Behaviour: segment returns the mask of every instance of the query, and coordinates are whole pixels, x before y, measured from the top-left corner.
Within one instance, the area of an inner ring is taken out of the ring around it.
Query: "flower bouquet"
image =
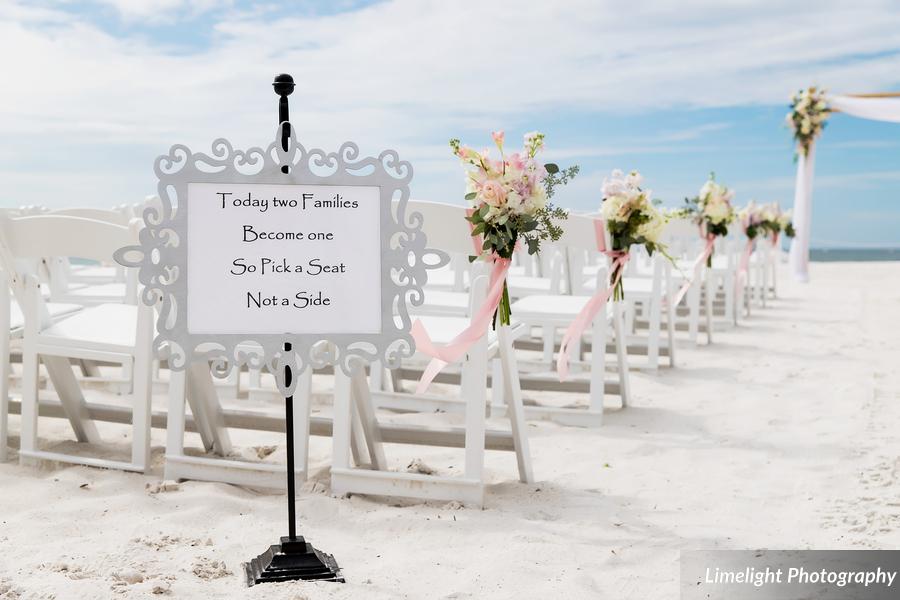
[[[786,117],[787,124],[791,128],[799,152],[806,156],[810,147],[826,125],[826,120],[830,112],[826,99],[826,91],[813,86],[799,91],[791,96],[791,111]]]
[[[707,239],[706,265],[711,268],[713,251],[713,243],[716,237],[728,235],[728,225],[734,221],[735,215],[731,202],[734,197],[733,191],[715,181],[715,174],[711,173],[709,179],[701,188],[697,197],[685,199],[684,213],[692,218],[701,229],[701,235]]]
[[[464,198],[472,204],[473,209],[467,218],[472,225],[472,236],[481,236],[483,240],[481,255],[469,258],[503,262],[508,265],[519,244],[524,242],[530,255],[540,251],[542,241],[558,241],[563,231],[555,221],[567,219],[567,211],[553,206],[549,201],[557,185],[564,185],[578,173],[577,165],[561,171],[555,164],[540,164],[536,157],[544,146],[544,135],[536,131],[524,135],[524,149],[507,155],[504,150],[504,132],[492,133],[500,158],[492,159],[488,150],[478,152],[460,144],[459,139],[452,139],[449,145],[466,167],[467,194]],[[508,288],[504,277],[502,295],[493,317],[493,325],[509,325],[511,315]]]
[[[625,176],[621,170],[614,170],[609,178],[604,179],[602,189],[603,196],[601,212],[606,230],[610,235],[611,249],[607,249],[602,229],[598,234],[598,243],[603,253],[613,260],[608,289],[597,291],[586,303],[564,333],[557,360],[557,370],[561,381],[566,379],[572,343],[580,338],[586,328],[603,308],[611,296],[615,302],[624,298],[622,278],[632,245],[643,245],[650,255],[657,251],[668,257],[664,245],[659,242],[668,219],[654,206],[650,191],[641,188],[642,176],[635,170]]]
[[[623,299],[622,273],[626,263],[630,247],[635,244],[643,244],[651,256],[656,250],[665,253],[665,248],[659,241],[668,219],[654,206],[651,197],[651,191],[641,188],[642,176],[635,170],[625,176],[621,170],[614,170],[609,178],[604,179],[602,189],[603,196],[601,211],[611,238],[612,251],[608,253],[614,261],[610,277],[614,301]]]
[[[751,242],[755,240],[759,234],[764,233],[771,225],[771,221],[767,221],[764,216],[764,207],[757,206],[755,201],[751,200],[747,205],[738,212],[738,219],[745,234]]]
[[[795,237],[796,233],[792,220],[792,211],[788,210],[788,211],[779,212],[777,220],[781,232],[783,232],[787,237],[791,238]]]
[[[757,236],[759,231],[767,235],[771,240],[773,245],[777,245],[781,232],[790,238],[794,237],[795,233],[791,219],[791,211],[782,211],[780,207],[777,203],[771,203],[766,205],[761,206],[756,209],[756,216],[752,219],[753,237]]]

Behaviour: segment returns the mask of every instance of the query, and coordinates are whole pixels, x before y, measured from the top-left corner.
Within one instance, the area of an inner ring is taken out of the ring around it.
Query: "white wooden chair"
[[[677,268],[672,269],[672,278],[671,285],[676,295],[683,285],[690,285],[680,304],[687,313],[687,329],[690,342],[697,344],[702,311],[704,319],[703,327],[710,342],[712,340],[713,322],[713,306],[716,293],[716,279],[704,261],[695,271],[696,261],[700,258],[705,248],[705,241],[699,236],[697,224],[687,219],[671,219],[664,230],[663,243],[667,245],[667,251],[675,261]],[[675,330],[684,322],[679,320],[681,306],[674,306]],[[701,311],[701,297],[704,301]]]
[[[123,226],[77,217],[41,215],[1,220],[3,265],[11,280],[11,286],[24,315],[22,399],[22,421],[20,461],[48,460],[135,471],[146,471],[149,465],[150,443],[151,344],[153,333],[153,308],[144,306],[111,304],[87,308],[56,322],[51,319],[37,279],[33,274],[16,270],[16,260],[53,256],[77,257],[99,261],[109,261],[118,248],[136,243],[137,231]],[[37,426],[39,409],[38,388],[39,363],[43,362],[64,411],[79,442],[101,443],[101,440],[71,368],[70,359],[99,361],[133,365],[132,423],[133,433],[131,460],[127,462],[80,456],[42,450],[38,446]]]
[[[332,489],[335,494],[362,493],[429,499],[456,500],[477,505],[483,504],[484,486],[484,455],[486,449],[516,452],[520,480],[527,483],[533,479],[518,369],[513,344],[514,338],[524,329],[520,326],[489,329],[471,348],[456,368],[460,393],[454,397],[383,390],[369,384],[361,364],[356,365],[352,377],[337,370],[335,377]],[[465,467],[461,478],[388,471],[381,444],[386,441],[385,432],[397,436],[398,429],[378,422],[375,407],[400,408],[413,411],[433,411],[435,406],[465,414],[465,426],[444,428],[412,427],[402,430],[406,443],[465,448]],[[422,213],[429,247],[461,255],[474,251],[464,207],[418,201],[408,203],[407,211]],[[488,364],[493,357],[498,357],[511,430],[490,431],[486,427]],[[436,345],[447,342],[469,325],[469,318],[449,316],[425,317],[421,319]],[[474,314],[487,293],[487,279],[479,275],[474,278],[470,292],[469,313]],[[404,365],[403,374],[416,378],[422,371]],[[356,441],[356,468],[351,463],[354,437]],[[353,423],[359,423],[359,435],[355,437]],[[421,357],[418,362],[424,366],[429,357]]]
[[[644,368],[653,371],[658,370],[662,355],[666,357],[670,366],[674,366],[675,356],[674,333],[674,312],[670,297],[674,295],[670,263],[659,252],[648,258],[642,247],[631,248],[631,256],[622,280],[625,298],[628,308],[625,312],[626,322],[626,352],[644,357]],[[582,270],[591,274],[583,279],[582,293],[593,293],[597,290],[598,280],[595,274],[599,266]],[[662,319],[665,311],[666,319]]]
[[[614,301],[612,311],[608,312],[605,306],[593,320],[590,332],[591,361],[587,365],[589,377],[583,390],[589,392],[589,405],[585,409],[530,405],[525,407],[526,417],[553,420],[567,425],[584,426],[598,426],[602,423],[604,396],[613,390],[606,380],[606,354],[609,326],[613,327],[618,379],[616,389],[623,407],[628,404],[629,388],[624,329],[624,313],[622,304]],[[591,298],[577,278],[572,278],[576,288],[571,295],[530,295],[515,302],[512,307],[513,318],[541,331],[543,339],[551,341],[549,346],[545,345],[545,360],[551,359],[557,332],[566,329]],[[565,225],[565,233],[559,244],[567,250],[564,255],[569,257],[569,273],[581,273],[584,265],[581,261],[589,252],[595,252],[598,246],[595,221],[594,217],[570,215]],[[579,388],[572,389],[572,383],[548,379],[540,389],[564,391],[583,391]],[[607,285],[607,270],[602,268],[595,271],[595,289],[604,290]],[[576,367],[580,366],[579,356],[569,363]],[[523,380],[530,379],[525,374]]]

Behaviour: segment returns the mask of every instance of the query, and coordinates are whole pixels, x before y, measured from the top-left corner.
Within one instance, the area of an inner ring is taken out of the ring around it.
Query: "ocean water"
[[[810,260],[814,262],[861,261],[900,261],[900,247],[896,248],[810,248]]]

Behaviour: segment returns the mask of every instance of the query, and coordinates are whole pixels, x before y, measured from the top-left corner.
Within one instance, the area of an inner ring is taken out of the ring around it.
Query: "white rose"
[[[649,221],[638,227],[637,234],[652,243],[658,243],[666,224],[666,220],[659,212],[654,209],[650,214],[651,217]]]
[[[614,195],[616,196],[607,197],[603,200],[601,208],[601,214],[606,221],[621,221],[620,214],[627,200],[627,198],[621,195]]]
[[[524,200],[518,192],[514,191],[508,191],[506,198],[506,203],[509,210],[514,213],[518,214],[525,213]]]

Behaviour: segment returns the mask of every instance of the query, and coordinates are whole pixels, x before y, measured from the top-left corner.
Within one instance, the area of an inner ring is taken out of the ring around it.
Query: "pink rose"
[[[495,180],[487,180],[482,185],[480,191],[480,197],[484,202],[493,207],[499,207],[503,205],[506,199],[507,192],[503,186]]]

